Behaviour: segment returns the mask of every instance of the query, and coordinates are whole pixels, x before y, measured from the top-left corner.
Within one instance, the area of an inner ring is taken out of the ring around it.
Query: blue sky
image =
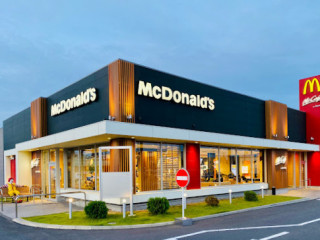
[[[320,74],[319,66],[320,36],[320,1],[297,1],[293,0],[281,1],[225,1],[174,1],[99,1],[95,0],[85,1],[8,1],[0,0],[0,127],[6,118],[30,106],[31,101],[41,96],[46,97],[115,60],[120,58],[195,80],[265,100],[275,100],[286,104],[290,107],[298,109],[298,79]]]

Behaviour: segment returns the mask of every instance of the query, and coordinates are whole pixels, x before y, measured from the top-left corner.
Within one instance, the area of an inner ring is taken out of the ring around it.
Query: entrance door
[[[49,174],[48,172],[49,178],[49,194],[52,194],[56,192],[56,165],[55,167],[56,163],[54,162],[50,162],[49,165]],[[55,195],[49,195],[49,199],[51,198],[55,198]]]

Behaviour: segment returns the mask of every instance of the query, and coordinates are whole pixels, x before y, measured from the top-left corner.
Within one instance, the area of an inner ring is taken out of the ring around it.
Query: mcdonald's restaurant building
[[[278,189],[299,188],[307,185],[320,185],[319,171],[320,167],[319,157],[320,127],[315,123],[320,114],[308,119],[308,112],[318,110],[317,108],[296,110],[274,101],[265,101],[187,79],[122,60],[118,60],[48,97],[40,97],[31,102],[30,107],[3,121],[4,147],[4,180],[13,177],[17,183],[40,188],[46,193],[63,193],[78,190],[86,192],[89,200],[103,200],[110,204],[121,204],[122,199],[132,196],[134,203],[145,203],[150,197],[163,196],[169,199],[177,199],[181,197],[181,191],[174,180],[177,169],[186,168],[190,175],[190,182],[187,188],[188,197],[201,197],[213,194],[217,195],[227,193],[230,188],[234,192],[276,187]],[[300,107],[305,97],[313,99],[313,95],[320,87],[311,79],[300,80]],[[132,154],[123,149],[100,149],[109,146],[132,146]],[[318,104],[314,102],[306,105]]]

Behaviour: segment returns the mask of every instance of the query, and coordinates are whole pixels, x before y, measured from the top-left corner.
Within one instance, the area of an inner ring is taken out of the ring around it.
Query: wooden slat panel
[[[288,136],[288,131],[287,110],[287,106],[284,104],[273,101],[266,101],[265,104],[265,108],[266,130],[266,138],[268,139],[272,139],[285,141],[288,140],[284,137]],[[275,134],[277,134],[277,137],[274,137]]]
[[[121,60],[117,60],[109,65],[109,112],[110,116],[115,117],[115,120],[125,122],[135,122],[135,115],[134,92],[134,64]],[[133,117],[130,119],[126,118],[130,115]]]
[[[31,138],[33,139],[42,137],[47,135],[47,109],[46,98],[38,98],[31,103]]]

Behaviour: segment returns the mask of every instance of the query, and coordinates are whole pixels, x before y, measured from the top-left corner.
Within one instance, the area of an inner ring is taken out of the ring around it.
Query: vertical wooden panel
[[[31,138],[33,139],[42,137],[47,135],[47,103],[46,98],[38,98],[31,103]]]
[[[285,141],[287,140],[286,136],[288,136],[288,131],[287,110],[287,106],[284,104],[273,101],[267,101],[265,102],[266,134],[266,138],[268,139],[272,139]],[[273,136],[277,134],[277,137]]]
[[[122,60],[118,60],[108,65],[109,73],[109,113],[111,117],[115,117],[115,121],[130,122],[135,122],[135,114],[134,91],[134,64]],[[131,115],[131,119],[127,117]]]
[[[288,156],[287,151],[283,150],[267,150],[267,162],[268,176],[268,180],[269,188],[276,187],[277,189],[282,188],[287,188],[288,186],[288,160],[287,160],[285,164],[281,164],[276,166],[275,163],[277,157],[285,156],[288,159]]]

